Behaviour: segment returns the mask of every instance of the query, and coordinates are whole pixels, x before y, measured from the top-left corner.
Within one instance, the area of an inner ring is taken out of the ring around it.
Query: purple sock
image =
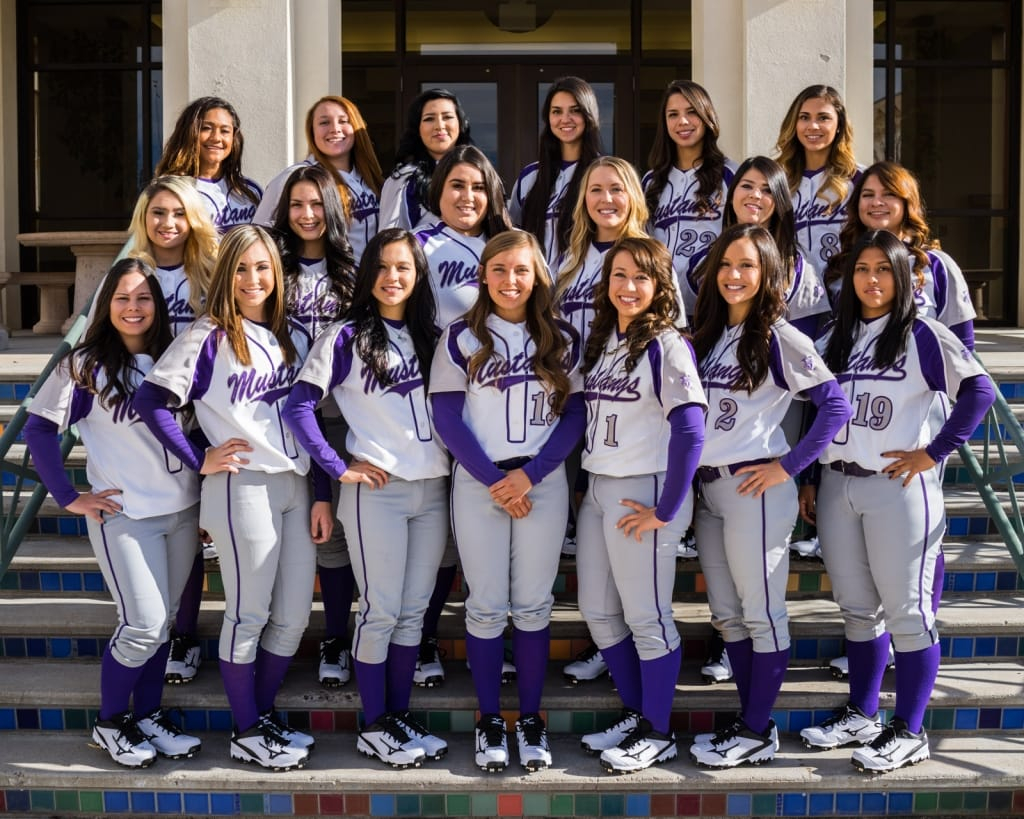
[[[102,655],[101,670],[101,701],[99,719],[105,720],[129,710],[129,701],[145,666],[131,667],[122,664],[112,655],[109,644]]]
[[[681,661],[682,651],[680,646],[667,654],[655,659],[639,661],[642,684],[642,713],[656,731],[667,734],[670,730],[670,719]]]
[[[751,683],[747,705],[742,713],[743,720],[750,729],[762,734],[767,731],[771,715],[771,710],[774,705],[781,687],[788,664],[788,650],[762,653],[756,651],[752,653],[751,670]]]
[[[936,561],[934,571],[932,591],[932,608],[933,614],[936,614],[940,605],[944,582],[945,564],[943,551],[940,548]]]
[[[481,714],[500,713],[499,701],[500,697],[501,672],[504,656],[504,644],[501,636],[485,639],[466,633],[466,651],[471,670],[471,674],[478,699],[478,706]]]
[[[740,702],[740,714],[746,713],[750,697],[750,692],[752,681],[752,670],[753,646],[752,641],[749,637],[739,641],[726,643],[726,650],[736,685]]]
[[[901,718],[906,722],[910,731],[917,733],[921,730],[925,712],[933,690],[940,662],[940,645],[937,643],[925,649],[909,652],[896,651],[896,703],[893,716]]]
[[[247,663],[234,663],[221,659],[219,662],[221,675],[229,705],[238,731],[243,732],[253,727],[260,717],[255,698],[255,662]]]
[[[539,713],[550,646],[550,628],[546,626],[542,629],[534,631],[524,631],[517,628],[513,629],[513,651],[516,667],[520,712],[524,714]]]
[[[445,603],[450,593],[457,571],[457,565],[439,567],[436,577],[435,586],[433,591],[424,616],[422,631],[422,640],[436,637],[440,618]]]
[[[292,660],[291,656],[282,656],[266,651],[262,646],[258,648],[255,666],[255,700],[258,711],[261,714],[273,709],[276,695],[280,688]]]
[[[377,721],[386,711],[386,705],[387,663],[366,663],[356,660],[354,662],[356,677],[362,703],[364,728]]]
[[[320,587],[325,619],[325,638],[341,638],[345,646],[350,646],[348,627],[353,600],[355,579],[351,565],[335,568],[327,568],[318,565],[317,569],[320,580]]]
[[[386,711],[391,712],[399,712],[408,710],[413,683],[413,678],[419,649],[419,645],[407,646],[390,643],[388,649],[386,664]]]
[[[201,550],[196,556],[190,574],[182,591],[176,616],[174,628],[175,633],[179,635],[196,636],[198,629],[198,618],[201,602],[204,577],[204,562]]]
[[[170,640],[159,647],[153,656],[144,664],[142,672],[136,683],[133,693],[133,702],[134,714],[138,719],[147,716],[160,706],[162,698],[167,659],[170,649]]]
[[[846,645],[849,669],[850,702],[868,716],[872,716],[877,713],[880,687],[889,655],[890,635],[886,633],[872,640],[866,641],[847,641]]]
[[[617,644],[601,650],[601,654],[607,665],[615,686],[625,707],[641,713],[643,702],[640,662],[632,636],[630,635]]]

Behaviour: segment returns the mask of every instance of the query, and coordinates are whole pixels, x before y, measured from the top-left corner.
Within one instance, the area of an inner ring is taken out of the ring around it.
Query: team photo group
[[[687,754],[698,765],[717,769],[771,761],[781,746],[772,714],[791,656],[786,594],[791,536],[799,519],[816,538],[844,624],[849,703],[798,737],[809,748],[850,747],[853,766],[874,774],[928,759],[924,718],[941,660],[935,619],[944,583],[942,463],[972,433],[995,397],[992,382],[974,356],[973,309],[962,271],[931,237],[918,181],[896,162],[858,165],[846,108],[835,88],[811,85],[791,100],[772,154],[733,161],[720,149],[718,116],[705,88],[678,80],[665,89],[645,173],[602,149],[597,98],[586,80],[566,75],[552,83],[543,104],[537,156],[508,189],[474,141],[460,100],[444,88],[424,91],[410,105],[393,170],[379,167],[369,126],[350,99],[328,95],[311,104],[304,123],[309,156],[261,186],[243,174],[243,131],[234,107],[216,96],[195,100],[182,111],[132,215],[127,253],[112,266],[94,296],[84,335],[35,394],[24,433],[39,476],[60,506],[83,517],[119,619],[101,660],[100,708],[91,739],[124,767],[193,756],[202,746],[161,706],[164,686],[192,681],[202,660],[198,632],[205,554],[219,559],[225,607],[216,656],[231,716],[230,758],[282,771],[307,765],[316,741],[281,718],[274,701],[308,625],[317,578],[324,612],[316,679],[325,687],[356,683],[362,708],[357,750],[396,769],[445,757],[449,747],[409,710],[412,690],[444,682],[437,625],[458,571],[465,591],[465,652],[480,715],[472,739],[475,764],[485,772],[553,765],[542,706],[555,581],[563,551],[575,552],[579,610],[593,642],[574,675],[610,674],[623,709],[612,725],[579,741],[608,773],[637,772],[680,755],[671,723],[683,651],[672,608],[677,556],[695,545],[723,666],[736,685],[740,708],[731,726],[693,737]],[[59,436],[73,424],[87,451],[89,489],[79,492],[64,471]],[[895,662],[895,706],[887,722],[878,713],[883,673]],[[503,682],[516,690],[518,719],[507,727],[499,702]]]

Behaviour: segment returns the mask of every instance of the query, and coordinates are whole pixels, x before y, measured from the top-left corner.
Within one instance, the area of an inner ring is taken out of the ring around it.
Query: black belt
[[[746,466],[765,464],[771,462],[772,459],[764,458],[740,462],[724,466],[700,466],[697,470],[697,477],[704,483],[710,483],[722,478],[732,477],[738,470]]]
[[[868,470],[853,462],[838,461],[834,461],[829,464],[830,469],[848,476],[861,477],[866,477],[873,476],[880,473],[874,470]]]
[[[508,471],[521,468],[530,462],[531,458],[527,457],[517,457],[495,462],[494,464],[499,470]]]

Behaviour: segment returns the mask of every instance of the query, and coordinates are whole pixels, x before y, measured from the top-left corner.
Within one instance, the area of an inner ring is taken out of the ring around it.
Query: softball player
[[[480,255],[488,239],[511,228],[503,197],[501,180],[486,156],[473,145],[461,145],[452,149],[438,162],[428,190],[428,203],[432,216],[416,232],[416,237],[422,246],[430,268],[430,281],[437,309],[437,325],[440,330],[467,312],[476,302],[478,290]]]
[[[937,465],[969,437],[994,399],[992,382],[962,341],[936,320],[916,316],[914,288],[905,244],[888,231],[870,231],[849,252],[835,324],[819,345],[857,411],[822,454],[821,488],[801,487],[801,512],[818,525],[825,564],[844,620],[849,660],[850,702],[824,723],[800,731],[806,745],[827,748],[856,743],[852,765],[867,772],[885,772],[929,758],[929,746],[922,722],[940,662],[939,638],[935,628],[934,574],[945,526],[941,482]],[[889,631],[896,649],[896,700],[893,718],[885,727],[876,721],[879,690],[888,655]],[[936,392],[957,399],[949,419],[933,438],[930,414]]]
[[[339,514],[350,542],[361,597],[354,645],[357,676],[366,724],[356,744],[359,751],[395,767],[418,766],[424,757],[436,759],[447,753],[447,745],[411,717],[409,705],[422,622],[448,533],[447,480],[450,459],[432,429],[425,399],[434,342],[434,309],[427,266],[413,235],[399,229],[386,229],[368,244],[348,320],[333,325],[316,341],[284,409],[284,417],[298,439],[330,476],[342,484]],[[349,424],[348,465],[328,442],[315,421],[315,406],[329,392]]]
[[[251,223],[262,195],[261,187],[241,173],[243,139],[238,116],[231,104],[219,97],[202,97],[190,103],[180,114],[155,171],[156,176],[175,175],[192,177],[215,226],[222,234],[235,225]]]
[[[392,174],[384,181],[380,197],[379,228],[398,227],[410,230],[420,225],[423,218],[429,218],[426,209],[429,183],[437,162],[455,145],[472,144],[469,122],[458,98],[448,90],[435,88],[424,91],[415,98],[409,108],[405,130],[400,139],[397,151],[398,160]]]
[[[568,506],[568,491],[563,462],[583,432],[584,413],[578,373],[580,354],[578,336],[552,316],[552,290],[540,245],[532,234],[519,230],[502,233],[488,241],[481,258],[481,286],[478,300],[466,317],[447,326],[438,345],[431,373],[430,391],[437,431],[457,462],[453,468],[451,506],[453,529],[469,591],[466,603],[467,652],[481,716],[476,728],[475,764],[487,771],[504,770],[509,760],[504,721],[499,708],[504,629],[511,609],[520,711],[516,732],[520,762],[529,771],[551,766],[551,756],[540,705],[549,647],[549,623],[553,600],[551,589],[557,571]]]
[[[725,229],[710,251],[696,309],[701,319],[693,340],[708,405],[704,448],[697,473],[702,485],[695,520],[701,567],[705,576],[714,626],[723,633],[742,708],[734,724],[713,734],[697,736],[689,754],[700,766],[725,767],[773,760],[777,747],[777,731],[770,714],[786,670],[790,643],[785,598],[789,557],[788,540],[797,515],[797,489],[792,477],[811,464],[850,415],[851,408],[809,339],[785,321],[782,297],[785,266],[770,233],[759,225],[736,225]],[[817,409],[816,418],[803,438],[790,449],[780,425],[793,399],[810,400]]]
[[[116,262],[96,295],[97,313],[83,340],[53,371],[30,404],[24,435],[42,481],[65,509],[85,516],[93,550],[117,608],[118,625],[102,656],[100,708],[92,733],[93,740],[119,764],[129,767],[148,767],[158,754],[171,758],[190,757],[200,749],[200,740],[182,733],[161,706],[163,675],[169,649],[168,630],[196,551],[199,489],[195,474],[183,468],[136,419],[131,396],[154,361],[171,341],[170,321],[159,282],[149,266],[133,258]],[[87,475],[91,490],[80,495],[68,480],[59,448],[58,432],[75,423],[88,452]]]
[[[666,88],[660,107],[660,121],[648,159],[650,169],[642,182],[650,215],[650,234],[669,247],[678,283],[681,284],[689,268],[689,259],[696,253],[709,246],[721,232],[727,200],[726,191],[734,177],[736,164],[726,158],[717,144],[720,131],[716,112],[709,95],[701,85],[688,80],[674,80]]]
[[[508,201],[509,214],[514,224],[534,234],[542,244],[549,268],[553,269],[558,258],[566,249],[572,225],[571,210],[577,199],[582,178],[590,163],[602,153],[598,103],[592,87],[583,79],[573,76],[557,78],[550,86],[541,109],[547,115],[539,137],[538,159],[524,167],[517,178]]]
[[[236,726],[230,744],[231,758],[275,769],[301,767],[308,759],[313,738],[289,728],[274,717],[274,699],[307,624],[311,604],[315,565],[315,541],[331,534],[332,522],[326,475],[316,486],[316,502],[310,503],[307,477],[309,459],[282,422],[280,411],[308,348],[308,335],[286,319],[283,273],[275,246],[265,229],[248,225],[235,228],[224,236],[207,303],[207,313],[176,339],[152,369],[136,397],[136,410],[158,437],[186,466],[204,474],[200,523],[216,542],[225,588],[225,617],[219,644],[221,674]],[[190,402],[210,446],[204,453],[167,424],[168,405],[181,406]]]
[[[383,181],[382,174],[365,121],[354,103],[341,96],[325,96],[316,101],[306,114],[305,131],[309,155],[302,162],[285,169],[269,182],[253,219],[258,224],[271,225],[286,182],[294,171],[301,166],[320,166],[330,174],[337,187],[347,226],[347,234],[357,264],[368,241],[378,230],[379,197]]]
[[[824,269],[830,257],[840,251],[839,233],[844,221],[851,188],[860,174],[853,152],[853,132],[845,106],[838,92],[830,86],[815,85],[804,89],[795,98],[783,120],[776,146],[779,164],[785,169],[792,198],[798,241],[808,255],[808,260],[818,269]]]
[[[680,640],[671,614],[677,545],[692,517],[692,497],[688,494],[703,443],[705,400],[692,350],[675,327],[678,314],[671,255],[659,241],[645,237],[621,239],[608,252],[595,296],[596,312],[583,363],[587,423],[582,464],[591,476],[577,522],[577,566],[579,581],[579,607],[611,673],[624,706],[619,720],[605,731],[582,737],[582,748],[601,755],[601,764],[611,772],[633,772],[677,757],[676,742],[669,723],[681,658]]]

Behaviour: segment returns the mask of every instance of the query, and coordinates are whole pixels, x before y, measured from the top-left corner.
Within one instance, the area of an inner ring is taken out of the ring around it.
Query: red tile
[[[714,712],[710,711],[695,711],[690,713],[690,724],[689,728],[692,733],[700,733],[714,731]]]
[[[326,711],[312,711],[309,713],[310,725],[310,729],[314,731],[334,731],[334,712]]]
[[[652,794],[650,798],[650,811],[652,816],[676,816],[676,799],[674,795],[670,794]]]
[[[358,713],[351,711],[339,711],[334,713],[334,730],[339,731],[344,731],[355,732],[359,730],[358,717]]]
[[[702,664],[707,655],[707,640],[688,639],[683,641],[683,660],[699,660]]]
[[[6,812],[6,799],[4,791],[0,790],[0,812]]]
[[[704,794],[701,798],[701,815],[706,816],[724,816],[727,812],[727,796],[724,794]]]
[[[677,794],[676,803],[677,815],[682,816],[701,816],[701,802],[699,794]]]
[[[498,816],[523,816],[522,794],[498,794],[497,799]]]
[[[344,796],[341,794],[321,794],[319,798],[320,811],[321,815],[339,816],[344,814]]]
[[[1013,813],[1017,815],[1024,815],[1024,791],[1019,790],[1014,792],[1013,797]]]
[[[345,794],[345,815],[354,816],[368,816],[370,813],[370,798],[368,794]]]
[[[293,794],[293,808],[295,815],[305,815],[309,816],[316,815],[320,815],[319,802],[318,798],[316,794],[297,794]]]
[[[672,712],[670,716],[670,727],[673,731],[685,733],[689,732],[689,713],[684,711],[680,711],[678,712]]]

